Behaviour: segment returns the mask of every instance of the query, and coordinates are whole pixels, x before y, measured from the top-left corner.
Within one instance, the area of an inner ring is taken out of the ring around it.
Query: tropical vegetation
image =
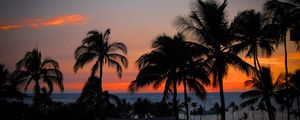
[[[150,119],[158,118],[183,119],[179,114],[184,114],[184,119],[190,120],[192,114],[195,120],[197,115],[201,115],[200,119],[207,114],[215,114],[217,119],[226,120],[226,112],[231,112],[231,119],[244,120],[249,118],[247,113],[241,111],[246,108],[251,112],[251,119],[256,120],[256,111],[261,112],[261,119],[265,119],[265,111],[267,111],[268,119],[273,120],[278,119],[277,111],[281,112],[282,119],[290,120],[292,114],[300,120],[300,71],[298,67],[293,73],[288,67],[288,42],[293,41],[300,50],[300,0],[266,0],[263,11],[258,11],[250,9],[239,12],[231,22],[228,18],[227,10],[228,1],[206,0],[196,0],[191,6],[190,14],[186,16],[177,16],[173,24],[179,32],[172,37],[165,34],[160,35],[153,40],[150,51],[140,56],[136,62],[138,69],[137,77],[127,86],[130,92],[136,92],[144,87],[149,86],[156,90],[163,87],[162,100],[159,102],[154,102],[146,98],[138,98],[131,103],[103,89],[105,65],[115,69],[118,77],[122,78],[123,69],[128,67],[127,52],[127,47],[124,43],[110,40],[110,28],[103,32],[89,31],[74,52],[75,61],[73,69],[76,74],[83,67],[91,65],[90,75],[83,87],[80,95],[75,103],[63,103],[52,100],[53,91],[57,88],[62,92],[64,91],[63,74],[57,61],[49,57],[42,57],[41,51],[36,48],[26,53],[15,65],[15,69],[11,73],[4,64],[0,64],[0,119],[44,120],[61,119],[89,120],[113,118],[118,119]],[[226,106],[224,90],[224,81],[231,67],[236,69],[247,75],[250,79],[243,82],[246,89],[239,97],[243,100],[241,104],[232,102]],[[274,80],[271,67],[267,67],[260,61],[259,57],[270,57],[281,44],[284,49],[284,71]],[[212,108],[207,109],[197,102],[207,99],[207,89],[210,85],[214,88],[218,87],[220,102],[210,103]],[[32,102],[28,103],[23,100],[32,95]],[[253,62],[247,63],[244,58],[253,58]],[[182,87],[183,95],[181,99],[179,94]],[[26,91],[31,88],[33,89],[32,94]]]

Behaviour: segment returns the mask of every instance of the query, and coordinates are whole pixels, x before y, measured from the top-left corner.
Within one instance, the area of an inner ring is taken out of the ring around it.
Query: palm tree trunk
[[[171,79],[173,83],[173,107],[175,114],[176,120],[179,120],[179,113],[177,99],[177,82],[176,73],[176,69],[172,69],[172,67],[170,71],[170,76],[169,77],[173,79]]]
[[[99,62],[100,65],[99,68],[100,66],[99,70],[100,68],[99,73],[99,104],[98,107],[99,105],[100,118],[104,117],[102,115],[102,92],[103,92],[102,88],[102,84],[103,70],[103,62],[102,58]]]
[[[265,100],[267,107],[268,114],[269,118],[269,120],[275,120],[274,113],[273,115],[272,107],[270,99],[270,97],[266,97]]]
[[[223,83],[222,77],[220,73],[218,73],[218,78],[220,93],[221,107],[221,120],[225,120],[226,119],[225,116],[226,118],[225,113],[225,100],[224,96]]]
[[[288,60],[287,56],[288,52],[287,54],[287,49],[286,36],[286,32],[285,32],[282,37],[284,38],[282,38],[284,43],[285,57],[285,75],[286,89],[288,89],[288,67],[287,58]],[[287,120],[290,120],[290,116],[289,112],[290,114],[289,101],[289,97],[287,94],[286,98],[286,102],[287,106],[286,104],[287,110]]]
[[[39,81],[37,80],[35,80],[34,92],[35,92],[34,100],[34,104],[37,104],[41,102],[40,100],[39,100],[41,92],[40,94],[40,88]]]
[[[179,114],[177,100],[177,89],[176,82],[174,79],[173,82],[174,80],[173,85],[174,92],[173,95],[173,107],[175,112],[176,120],[179,120]]]
[[[187,120],[191,120],[189,118],[189,110],[188,103],[187,90],[186,81],[185,80],[183,81],[184,87],[184,96],[185,102],[184,103],[186,111],[186,116]]]
[[[259,71],[261,71],[261,66],[258,59],[258,54],[256,52],[255,57],[256,63],[258,67]]]
[[[296,96],[296,99],[298,112],[297,115],[298,113],[298,119],[300,120],[300,113],[299,100],[299,96]]]
[[[232,120],[234,120],[234,112],[232,112]]]
[[[254,59],[254,67],[257,71],[257,66],[256,61],[255,55],[253,61]]]

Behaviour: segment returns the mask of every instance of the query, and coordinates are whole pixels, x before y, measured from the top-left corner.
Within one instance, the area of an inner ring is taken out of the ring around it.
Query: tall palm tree
[[[245,81],[245,86],[251,87],[252,89],[241,94],[241,98],[244,99],[248,99],[242,103],[241,106],[243,107],[254,104],[255,103],[259,101],[262,103],[264,102],[267,107],[268,115],[270,120],[275,120],[275,117],[273,112],[273,108],[271,102],[271,97],[275,97],[277,90],[281,89],[282,85],[282,81],[281,79],[277,79],[275,82],[272,78],[272,75],[270,69],[271,68],[262,67],[262,71],[260,71],[260,78],[254,77],[250,80]]]
[[[42,94],[41,92],[40,81],[41,81],[47,84],[49,89],[47,95],[50,96],[53,90],[53,83],[55,83],[59,88],[62,92],[64,90],[63,81],[63,75],[59,69],[59,65],[58,62],[50,58],[45,57],[47,58],[42,59],[42,57],[41,52],[34,48],[31,52],[27,52],[23,58],[16,64],[16,71],[12,74],[15,74],[17,80],[22,83],[25,83],[25,91],[26,91],[29,84],[33,82],[34,84],[34,94],[35,92],[34,99],[34,103],[40,104],[38,103],[43,101],[39,101],[39,100]]]
[[[202,66],[203,62],[200,57],[202,53],[199,48],[199,44],[191,42],[187,42],[181,34],[176,34],[173,39],[171,37],[164,35],[159,37],[155,39],[152,45],[153,50],[149,53],[142,55],[137,61],[140,71],[137,76],[136,80],[132,81],[129,87],[130,91],[137,91],[138,89],[147,85],[153,84],[153,88],[156,89],[162,84],[165,83],[163,102],[167,98],[168,94],[172,92],[173,94],[173,106],[177,120],[179,119],[178,113],[177,92],[177,84],[183,81],[185,88],[185,100],[187,102],[186,89],[188,88],[193,91],[198,95],[203,98],[205,94],[205,89],[203,85],[209,84],[209,78],[208,80],[205,71],[207,67]],[[185,106],[188,104],[185,101]]]
[[[207,51],[207,56],[206,60],[211,66],[210,73],[213,79],[213,84],[215,87],[219,86],[220,94],[221,108],[222,108],[221,112],[222,120],[225,120],[225,104],[223,83],[223,79],[228,73],[229,64],[240,70],[247,73],[247,74],[254,69],[253,67],[244,61],[234,53],[230,52],[233,46],[234,42],[230,34],[229,27],[226,17],[226,12],[227,0],[220,4],[214,0],[205,2],[201,0],[198,0],[194,7],[192,9],[191,15],[187,17],[181,16],[177,17],[175,24],[179,30],[185,33],[191,37],[197,40],[201,43],[203,51]]]
[[[295,38],[292,36],[299,36],[300,32],[299,33],[300,22],[299,24],[300,18],[300,12],[299,1],[295,0],[285,1],[287,0],[282,1],[278,0],[268,0],[265,4],[264,6],[268,16],[271,18],[272,23],[277,25],[278,33],[278,43],[283,43],[284,47],[285,55],[285,75],[286,89],[288,89],[288,63],[287,58],[288,60],[287,43],[287,34],[291,32],[291,38]],[[287,114],[288,120],[290,120],[290,111],[289,104],[290,100],[288,95],[286,95],[286,100]]]
[[[204,59],[200,58],[197,57],[199,56],[191,57],[190,56],[196,55],[192,53],[195,49],[191,48],[193,49],[185,49],[187,50],[185,56],[182,56],[187,58],[191,59],[187,61],[185,65],[180,68],[182,70],[177,73],[180,77],[179,78],[179,84],[182,83],[183,83],[184,91],[184,103],[186,114],[187,120],[189,120],[189,110],[188,99],[188,94],[187,96],[188,90],[186,89],[189,89],[189,91],[193,91],[197,94],[195,95],[202,100],[204,100],[206,96],[206,91],[204,87],[204,85],[206,86],[210,84],[210,81],[208,77],[208,72],[209,66]],[[196,58],[197,58],[197,60],[193,60]],[[190,47],[194,47],[195,46],[190,46]],[[196,44],[194,45],[197,46]]]
[[[242,12],[241,12],[235,17],[233,22],[231,24],[231,30],[232,34],[234,34],[235,39],[237,39],[239,43],[234,47],[233,51],[236,52],[242,52],[247,50],[246,55],[246,57],[250,57],[249,58],[253,57],[254,63],[254,67],[259,70],[261,70],[261,67],[259,63],[258,57],[258,53],[259,49],[262,53],[262,54],[266,54],[269,57],[274,50],[273,46],[275,43],[273,39],[274,38],[273,36],[272,25],[266,25],[263,20],[264,19],[262,15],[254,10],[246,10]]]
[[[89,31],[87,35],[87,37],[82,40],[82,44],[77,48],[75,52],[75,56],[76,62],[74,66],[74,70],[75,74],[77,72],[79,68],[82,68],[87,64],[91,62],[95,61],[91,69],[91,75],[94,76],[99,69],[99,80],[98,84],[99,84],[98,94],[99,98],[102,98],[102,95],[103,91],[102,86],[103,68],[104,64],[108,64],[109,67],[111,67],[115,68],[119,78],[121,78],[122,77],[123,67],[127,68],[128,64],[128,61],[124,54],[127,54],[127,48],[124,43],[118,42],[111,42],[109,41],[110,29],[108,29],[103,33],[96,31]],[[100,99],[99,100],[99,102],[102,103]],[[100,106],[99,107],[101,108],[101,104],[99,104]]]
[[[289,80],[291,85],[291,88],[293,92],[292,92],[293,94],[296,98],[297,109],[298,111],[297,110],[298,113],[296,114],[300,114],[300,105],[299,107],[300,103],[299,99],[300,93],[300,69],[299,69],[297,70],[296,70],[294,74],[291,75]],[[300,120],[300,117],[299,118]]]

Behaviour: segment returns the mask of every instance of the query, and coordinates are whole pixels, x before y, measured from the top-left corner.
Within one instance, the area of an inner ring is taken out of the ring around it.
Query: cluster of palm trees
[[[154,89],[164,86],[162,103],[166,103],[169,97],[172,96],[173,109],[176,120],[179,120],[179,108],[177,95],[179,86],[182,85],[184,89],[184,106],[187,120],[190,119],[189,112],[188,91],[192,91],[201,99],[205,99],[206,91],[205,86],[219,87],[220,93],[220,101],[221,105],[220,109],[221,119],[225,120],[225,104],[223,82],[224,78],[229,74],[229,67],[233,67],[254,78],[245,82],[245,86],[250,86],[252,89],[242,94],[241,97],[246,100],[241,105],[242,107],[252,105],[257,102],[266,104],[269,118],[271,120],[275,120],[275,116],[272,109],[271,97],[280,98],[275,100],[281,101],[287,107],[287,119],[290,120],[290,109],[292,101],[296,99],[298,112],[300,111],[299,100],[300,91],[299,70],[294,74],[288,73],[287,50],[287,43],[288,39],[295,41],[299,49],[300,27],[300,2],[297,0],[281,1],[277,0],[268,0],[264,6],[264,14],[253,10],[246,10],[239,13],[230,24],[227,18],[227,0],[220,3],[214,0],[207,1],[197,0],[188,16],[178,16],[173,25],[181,32],[172,37],[164,34],[157,37],[152,44],[152,51],[141,56],[136,62],[140,71],[135,79],[129,84],[129,91],[134,92],[147,85],[152,85]],[[104,101],[115,97],[102,89],[103,73],[103,68],[105,64],[116,69],[118,77],[122,77],[123,68],[127,68],[128,64],[128,60],[125,56],[127,53],[127,48],[125,44],[120,42],[109,42],[110,28],[103,32],[89,31],[86,38],[82,39],[82,43],[75,51],[75,56],[76,62],[73,69],[75,73],[89,63],[94,62],[91,69],[91,74],[77,102],[90,105],[88,109],[95,109],[95,116],[103,118],[103,107],[111,104]],[[43,59],[39,49],[35,49],[26,53],[24,58],[19,61],[16,65],[16,70],[12,73],[11,77],[1,75],[1,78],[17,80],[10,86],[20,85],[24,85],[26,91],[28,86],[32,83],[34,84],[34,104],[41,105],[50,100],[54,85],[57,85],[62,92],[64,90],[63,81],[63,76],[59,68],[58,62],[52,59],[47,57]],[[275,82],[272,77],[270,68],[261,66],[258,58],[260,54],[269,57],[281,43],[284,45],[285,55],[285,72]],[[246,62],[238,55],[244,53],[246,57],[253,58],[253,66]],[[41,82],[46,83],[47,87],[42,87]],[[1,70],[5,73],[4,67],[0,65]]]
[[[295,41],[299,41],[300,16],[299,7],[299,1],[295,0],[288,1],[270,0],[265,3],[263,14],[254,10],[246,10],[241,12],[236,16],[230,25],[226,17],[227,0],[221,3],[214,1],[207,1],[197,0],[192,9],[190,15],[186,16],[180,16],[176,18],[175,25],[177,29],[189,38],[188,42],[182,34],[175,35],[173,39],[167,35],[163,35],[156,38],[152,45],[153,50],[149,53],[142,55],[137,61],[140,71],[134,81],[132,81],[129,87],[131,91],[135,91],[147,85],[153,85],[153,88],[157,88],[164,83],[164,100],[171,93],[173,96],[173,105],[176,118],[178,120],[177,88],[182,82],[186,99],[187,88],[194,91],[199,97],[204,98],[206,91],[204,87],[210,84],[210,78],[214,87],[219,87],[221,103],[221,119],[225,120],[225,105],[223,85],[223,79],[228,73],[228,68],[231,66],[249,75],[253,76],[253,79],[245,82],[245,85],[254,88],[240,96],[243,98],[252,98],[242,105],[252,104],[258,101],[258,96],[263,95],[263,100],[267,106],[269,118],[271,120],[275,119],[271,106],[271,96],[275,95],[275,90],[280,90],[283,94],[279,94],[286,105],[288,120],[290,120],[290,102],[291,97],[297,95],[292,92],[287,92],[295,85],[290,85],[287,64],[287,34],[290,34],[290,38]],[[283,79],[277,82],[272,81],[270,69],[260,65],[258,57],[261,54],[269,57],[275,51],[275,47],[283,43],[285,50],[285,71]],[[253,67],[237,55],[242,53],[246,53],[246,57],[253,58]],[[186,104],[187,119],[189,119],[188,107]]]

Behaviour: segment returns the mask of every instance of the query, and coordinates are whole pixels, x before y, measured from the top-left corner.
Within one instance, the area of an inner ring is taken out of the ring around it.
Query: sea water
[[[161,93],[110,93],[117,96],[121,99],[125,99],[126,101],[130,103],[134,103],[137,99],[138,98],[145,98],[153,102],[160,102],[162,99],[163,98],[163,94]],[[189,93],[188,96],[189,97],[191,98],[191,103],[194,102],[198,103],[199,106],[201,104],[204,108],[204,106],[208,108],[212,107],[216,102],[219,102],[219,93],[208,93],[205,100],[201,100],[193,94]],[[51,96],[52,100],[55,101],[64,103],[68,104],[69,103],[75,102],[78,97],[80,96],[80,93],[53,93]],[[226,91],[225,96],[226,105],[228,105],[232,102],[234,102],[237,104],[241,102],[240,95],[242,93],[238,92],[227,92]],[[34,94],[31,93],[27,93],[28,97],[27,96],[24,100],[25,103],[29,103],[30,104],[32,100],[32,98]],[[185,101],[184,100],[184,94],[182,93],[178,93],[178,100],[181,102]],[[172,97],[173,96],[169,96],[170,101]]]
[[[161,93],[110,93],[117,96],[121,99],[125,99],[126,101],[130,103],[134,103],[137,99],[138,98],[145,98],[153,102],[159,102],[162,100],[163,94]],[[190,93],[188,95],[191,99],[189,106],[190,110],[191,110],[195,109],[191,106],[191,103],[196,102],[198,106],[197,107],[200,105],[207,111],[211,109],[217,101],[218,102],[220,106],[220,100],[219,93],[215,92],[210,92],[212,93],[208,93],[205,100],[201,100],[197,97],[194,94]],[[80,95],[80,93],[52,93],[51,97],[53,101],[61,102],[66,104],[76,102],[76,100]],[[229,120],[238,120],[244,117],[244,113],[248,115],[247,116],[248,120],[253,120],[252,113],[252,111],[247,107],[245,108],[238,110],[240,111],[232,112],[230,108],[226,113],[226,118]],[[240,97],[241,92],[225,92],[225,102],[226,108],[232,102],[233,102],[237,105],[238,105],[243,101]],[[200,116],[202,120],[215,120],[217,119],[217,115],[198,115],[194,116],[191,116],[191,120],[200,120]],[[272,104],[278,109],[275,113],[276,117],[276,120],[285,120],[286,118],[286,112],[282,112],[278,110],[279,106],[276,102],[272,101]],[[255,111],[255,120],[268,119],[267,111]],[[33,94],[31,92],[24,100],[25,103],[31,104],[32,102],[32,98]],[[184,94],[182,93],[178,93],[178,100],[181,102],[185,101],[184,100]],[[185,115],[184,114],[180,114],[180,118],[184,119]],[[292,120],[296,120],[298,118],[295,118],[294,115],[291,116]],[[168,97],[171,101],[172,97],[172,96]]]

